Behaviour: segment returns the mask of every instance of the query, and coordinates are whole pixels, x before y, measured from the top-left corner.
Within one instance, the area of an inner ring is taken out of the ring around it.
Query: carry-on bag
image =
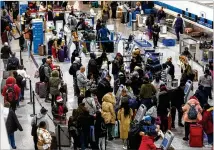
[[[116,121],[114,126],[113,129],[113,137],[115,138],[119,138],[120,136],[120,121],[118,121],[120,120]]]
[[[58,52],[58,56],[59,62],[64,62],[64,50],[59,50]]]
[[[46,83],[42,82],[39,84],[39,97],[41,98],[45,98],[46,96],[46,85],[47,87]]]
[[[147,58],[147,64],[154,65],[160,64],[160,61],[158,57],[151,55]]]
[[[176,43],[175,39],[163,39],[162,42],[164,46],[175,46]]]
[[[38,50],[38,52],[40,56],[44,56],[46,54],[45,50],[46,52],[45,45],[39,45]]]
[[[172,142],[174,138],[174,135],[169,129],[165,134],[162,142],[160,146],[161,149],[164,150],[168,150],[169,149]]]
[[[39,86],[41,82],[36,82],[35,85],[35,90],[36,94],[40,95],[39,94]]]
[[[147,107],[143,104],[141,104],[138,110],[134,119],[134,122],[140,122],[143,118],[147,110]]]
[[[190,147],[203,147],[203,130],[202,126],[198,124],[196,125],[191,124],[190,127],[190,134],[189,143]]]
[[[152,73],[154,73],[158,72],[162,70],[162,64],[158,64],[154,65],[151,65],[150,68]]]

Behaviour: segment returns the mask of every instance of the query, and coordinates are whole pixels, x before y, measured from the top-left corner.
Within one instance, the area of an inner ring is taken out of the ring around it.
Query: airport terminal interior
[[[1,92],[0,101],[1,133],[1,140],[0,149],[5,150],[11,149],[30,150],[36,149],[43,150],[78,150],[120,150],[124,149],[133,150],[153,150],[157,149],[164,150],[208,150],[213,149],[213,57],[213,1],[173,1],[168,1],[0,1],[1,7],[1,51],[0,70]]]

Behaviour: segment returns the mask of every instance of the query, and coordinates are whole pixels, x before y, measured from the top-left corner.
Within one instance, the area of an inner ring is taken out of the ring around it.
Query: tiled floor
[[[30,116],[33,112],[32,105],[26,104],[30,101],[29,91],[26,91],[25,97],[25,101],[21,103],[21,108],[18,108],[17,112],[18,118],[24,130],[23,132],[17,131],[15,134],[17,149],[33,149],[33,139],[30,133],[31,131],[31,127],[30,123],[32,118]],[[63,80],[67,83],[68,87],[68,100],[67,105],[69,109],[67,116],[70,116],[72,113],[72,109],[77,108],[77,99],[73,95],[73,82],[71,77],[68,72],[70,66],[70,62],[66,62],[62,63],[55,63],[61,66],[63,73]],[[159,42],[159,47],[161,47],[156,50],[163,53],[163,62],[170,56],[172,57],[175,68],[176,73],[175,74],[176,78],[179,79],[181,74],[180,73],[180,69],[177,64],[179,53],[178,54],[179,49],[178,45],[168,48],[164,47],[163,48]],[[123,37],[127,37],[131,33],[135,34],[138,39],[142,38],[147,39],[149,38],[141,33],[143,32],[136,31],[132,32],[127,26],[120,23],[120,20],[110,20],[107,24],[114,24],[115,28],[115,31],[121,33]],[[197,149],[195,148],[189,148],[188,143],[183,141],[182,138],[184,134],[184,128],[177,127],[171,131],[175,134],[175,138],[172,143],[175,149]],[[28,52],[23,52],[22,57],[23,55],[24,65],[27,69],[27,73],[31,76],[32,84],[32,88],[34,91],[34,84],[39,80],[34,78],[34,74],[36,70],[36,68],[32,60],[28,56]],[[122,149],[122,141],[119,139],[117,139],[112,142],[108,142],[107,149],[111,150],[115,149],[116,150]],[[43,106],[49,110],[48,115],[52,116],[51,112],[51,108],[50,104],[44,102],[44,99],[38,99]],[[17,57],[19,57],[18,41],[12,41],[12,51],[17,52]],[[200,66],[193,62],[193,68],[198,70],[200,76],[202,74],[202,69]],[[55,128],[51,120],[49,118],[49,123],[50,131],[55,131]],[[84,65],[87,65],[89,58],[83,55],[82,61]],[[38,56],[34,56],[39,66],[43,57]],[[40,107],[36,99],[35,107],[36,113],[39,113]],[[82,9],[86,11],[89,9],[85,6],[80,5]],[[122,50],[121,42],[118,47],[118,51]],[[0,69],[3,68],[3,64],[0,60]],[[2,78],[2,69],[0,71],[0,78]],[[168,33],[167,35],[171,37],[175,36]],[[195,83],[194,86],[197,87],[197,83]],[[160,143],[161,141],[156,142]],[[2,96],[1,101],[2,103]],[[29,88],[29,83],[28,86]]]

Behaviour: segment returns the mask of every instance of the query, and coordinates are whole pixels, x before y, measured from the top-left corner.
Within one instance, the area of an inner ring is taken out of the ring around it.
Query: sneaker
[[[127,146],[123,146],[123,149],[127,150]]]
[[[179,123],[178,125],[179,127],[183,127],[185,126],[181,123]]]
[[[189,139],[185,137],[183,139],[184,141],[188,141]]]
[[[12,147],[12,149],[16,149],[16,145],[15,147]]]

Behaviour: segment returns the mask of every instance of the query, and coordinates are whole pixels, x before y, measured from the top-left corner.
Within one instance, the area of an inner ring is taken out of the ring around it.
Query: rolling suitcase
[[[146,106],[143,104],[141,104],[138,110],[134,119],[135,122],[140,122],[143,118],[147,110]]]
[[[192,125],[194,124],[190,125],[190,134],[189,143],[190,147],[203,147],[203,130],[202,126],[197,124],[198,125]]]
[[[174,134],[170,131],[168,130],[165,134],[162,142],[160,146],[161,149],[164,150],[168,150],[169,149],[172,142],[174,138]]]
[[[41,82],[36,82],[35,85],[35,90],[36,94],[40,95],[39,94],[39,86]]]
[[[68,127],[67,125],[61,125],[60,128],[61,128],[60,131],[60,142],[62,147],[70,147],[70,140],[69,136]],[[58,130],[58,126],[56,126],[55,130],[57,142],[57,145],[59,145],[59,138],[58,134],[59,134]]]
[[[64,50],[59,50],[58,55],[59,62],[64,62],[64,57],[65,59],[64,54]]]
[[[45,98],[46,96],[46,83],[42,82],[39,84],[39,91],[38,89],[39,95],[40,98]]]
[[[1,84],[1,92],[2,92],[4,87],[6,84],[6,79],[2,79]]]
[[[3,79],[7,79],[10,75],[10,71],[3,71]]]
[[[38,50],[38,52],[40,56],[44,56],[45,54],[45,45],[39,45]]]

